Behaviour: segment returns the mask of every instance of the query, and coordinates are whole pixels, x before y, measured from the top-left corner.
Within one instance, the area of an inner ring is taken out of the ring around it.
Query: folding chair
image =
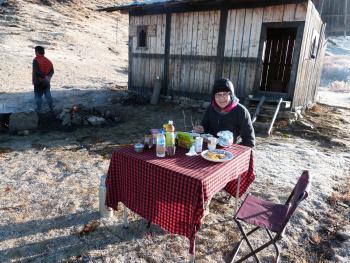
[[[243,235],[243,237],[239,242],[234,251],[234,255],[231,263],[236,262],[241,262],[252,256],[260,263],[260,262],[256,254],[271,245],[273,245],[276,251],[276,263],[279,261],[280,252],[276,242],[282,238],[287,224],[300,202],[307,197],[310,189],[311,181],[311,177],[308,171],[304,171],[298,180],[298,181],[288,199],[284,205],[272,203],[272,202],[260,199],[250,194],[246,198],[234,218],[234,219],[237,224],[239,229]],[[255,249],[254,250],[247,237],[261,228],[265,229],[270,239],[268,242]],[[243,240],[245,240],[250,248],[251,252],[237,261],[234,261],[237,255]],[[241,224],[239,221],[243,221],[256,227],[251,230],[247,233],[245,233]],[[274,238],[271,233],[271,232],[275,233]]]

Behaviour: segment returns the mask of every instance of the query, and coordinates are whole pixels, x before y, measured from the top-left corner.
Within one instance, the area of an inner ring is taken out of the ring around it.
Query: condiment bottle
[[[167,154],[171,156],[175,154],[175,128],[171,119],[170,121],[169,119],[168,124],[164,125],[166,130],[166,150]]]

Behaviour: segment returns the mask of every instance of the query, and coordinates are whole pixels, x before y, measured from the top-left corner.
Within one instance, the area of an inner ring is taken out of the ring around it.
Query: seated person
[[[219,131],[227,130],[232,132],[234,137],[234,142],[237,143],[239,137],[241,138],[241,142],[239,144],[251,147],[255,147],[255,135],[249,111],[241,104],[239,103],[239,99],[235,96],[232,82],[228,79],[219,79],[214,84],[211,97],[212,101],[210,106],[207,109],[202,121],[201,125],[195,127],[194,130],[200,133],[205,132],[216,136]]]

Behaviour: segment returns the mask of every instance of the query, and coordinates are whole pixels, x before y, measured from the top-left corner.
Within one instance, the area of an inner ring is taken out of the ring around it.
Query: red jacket
[[[32,81],[34,85],[39,83],[44,80],[46,76],[52,77],[52,76],[54,73],[53,65],[49,59],[48,59],[43,55],[38,55],[34,58],[33,63],[33,68]]]

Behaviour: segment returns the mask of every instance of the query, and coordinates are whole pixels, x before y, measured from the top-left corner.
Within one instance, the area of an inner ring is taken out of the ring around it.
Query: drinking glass
[[[217,139],[218,138],[213,137],[209,137],[208,140],[208,150],[214,150],[216,149]]]

